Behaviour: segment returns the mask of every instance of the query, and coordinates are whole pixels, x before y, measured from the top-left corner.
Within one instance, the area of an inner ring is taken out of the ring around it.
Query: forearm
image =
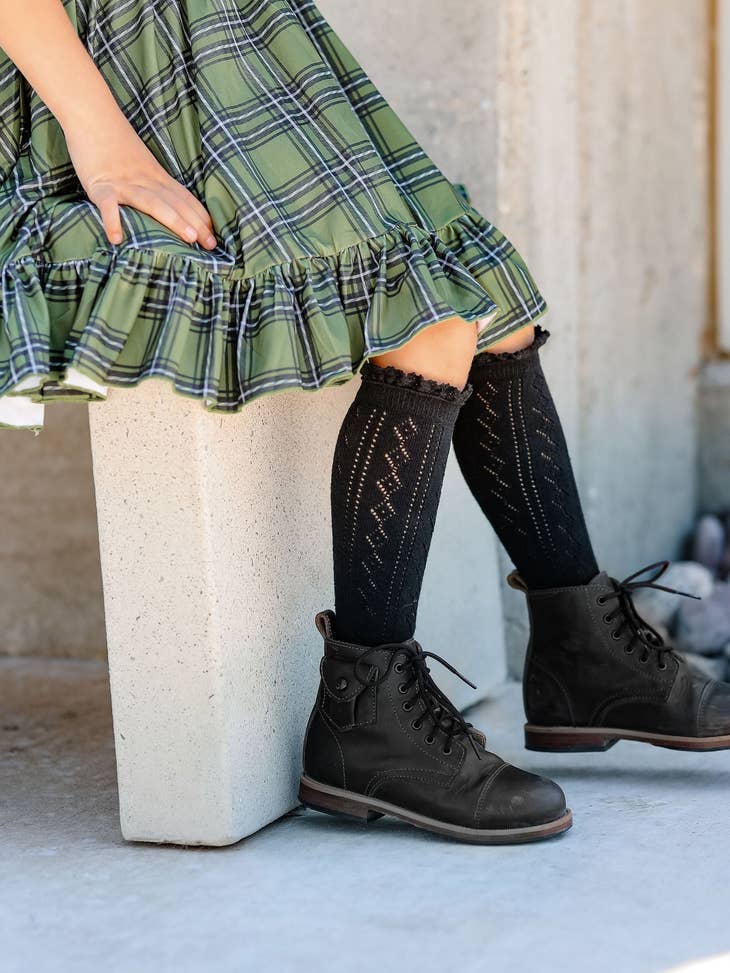
[[[110,120],[118,116],[123,117],[109,88],[78,36],[60,0],[0,0],[0,46],[15,64],[67,132],[78,126],[98,125],[99,118]]]
[[[115,245],[123,241],[123,233],[120,206],[128,206],[152,217],[175,233],[188,244],[196,242],[210,250],[216,247],[211,216],[198,198],[172,176],[139,136],[118,105],[111,90],[80,39],[60,0],[0,0],[0,45],[57,119],[63,129],[69,157],[86,195],[99,211],[108,240]]]

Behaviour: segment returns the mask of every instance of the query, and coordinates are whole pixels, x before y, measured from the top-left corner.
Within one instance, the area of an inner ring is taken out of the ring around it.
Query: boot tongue
[[[588,586],[605,587],[613,588],[611,579],[607,572],[604,570],[595,575],[588,584]]]

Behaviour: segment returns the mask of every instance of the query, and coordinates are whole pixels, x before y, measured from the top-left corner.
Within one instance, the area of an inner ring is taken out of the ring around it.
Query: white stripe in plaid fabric
[[[36,403],[62,397],[88,400],[102,384],[133,385],[151,374],[170,378],[179,392],[201,398],[210,411],[235,412],[258,395],[289,388],[314,389],[351,378],[368,356],[399,346],[424,327],[456,314],[469,320],[490,319],[479,336],[479,350],[540,316],[546,307],[524,263],[507,239],[471,206],[464,188],[452,185],[423,151],[310,0],[66,0],[67,12],[130,122],[164,167],[207,205],[220,245],[213,253],[185,244],[152,219],[124,206],[125,240],[117,248],[107,244],[97,212],[84,195],[69,160],[61,128],[9,60],[0,54],[0,421],[4,396],[21,386]],[[68,370],[100,384],[72,388]]]

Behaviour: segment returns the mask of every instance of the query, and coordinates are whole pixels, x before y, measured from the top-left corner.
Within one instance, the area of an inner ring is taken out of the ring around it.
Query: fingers
[[[165,200],[187,221],[187,225],[196,230],[198,243],[206,247],[214,247],[216,243],[212,225],[212,219],[205,209],[194,196],[185,189],[176,185],[172,192],[165,193]]]
[[[92,200],[99,209],[106,235],[112,244],[120,244],[123,238],[120,210],[120,204],[128,205],[152,217],[177,235],[185,242],[191,244],[196,242],[208,249],[213,249],[217,244],[210,215],[196,197],[180,184],[171,179],[169,183],[144,185],[130,184],[120,187],[110,184],[94,186]]]
[[[114,193],[110,191],[104,191],[94,200],[99,210],[102,220],[105,232],[109,241],[115,245],[121,243],[123,238],[121,219],[118,202]]]
[[[212,230],[212,222],[208,213],[189,192],[177,183],[170,187],[151,188],[140,186],[129,186],[119,201],[151,216],[176,234],[184,241],[191,244],[197,242],[209,249],[216,247],[216,240]]]
[[[213,228],[212,218],[201,202],[191,193],[186,188],[174,183],[173,186],[177,188],[181,193],[184,201],[191,206],[208,229],[212,232]]]

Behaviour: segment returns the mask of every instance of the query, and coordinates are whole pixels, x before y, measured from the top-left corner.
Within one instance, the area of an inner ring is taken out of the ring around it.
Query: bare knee
[[[424,328],[403,346],[372,358],[375,364],[382,367],[391,366],[407,372],[415,372],[433,380],[450,384],[463,389],[476,351],[477,327],[476,322],[469,323],[457,316]]]
[[[534,325],[527,325],[484,349],[485,352],[494,354],[506,352],[515,352],[527,347],[533,343],[535,333],[535,329]]]

